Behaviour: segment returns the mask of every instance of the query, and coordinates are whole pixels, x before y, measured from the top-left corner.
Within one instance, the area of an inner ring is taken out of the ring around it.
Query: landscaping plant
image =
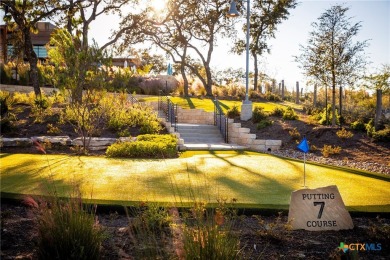
[[[205,204],[200,202],[195,203],[189,215],[184,221],[186,221],[183,232],[184,238],[184,243],[185,259],[218,259],[222,260],[227,259],[240,259],[240,242],[239,237],[235,235],[232,231],[234,220],[231,215],[232,211],[228,211],[224,205],[213,209],[206,209]]]
[[[42,203],[39,208],[38,227],[39,234],[38,247],[39,259],[100,259],[101,245],[105,237],[104,232],[99,226],[95,219],[95,214],[89,209],[84,206],[80,198],[76,198],[62,199],[55,197],[48,203]]]

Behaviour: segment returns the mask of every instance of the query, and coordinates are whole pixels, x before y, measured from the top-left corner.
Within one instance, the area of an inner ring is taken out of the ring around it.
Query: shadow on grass
[[[56,168],[66,161],[70,159],[70,157],[64,157],[55,161],[52,160],[47,163],[42,159],[42,165],[40,164],[35,167],[30,167],[37,162],[34,160],[27,160],[14,166],[8,167],[6,169],[2,168],[1,179],[1,192],[17,194],[15,193],[24,194],[34,194],[47,195],[56,193],[67,194],[73,190],[73,183],[68,183],[62,180],[54,179],[51,172],[55,172]],[[44,170],[48,174],[41,174]],[[2,160],[7,156],[1,156]]]
[[[191,99],[192,98],[186,97],[185,100],[186,100],[188,104],[190,109],[195,109],[195,106]]]

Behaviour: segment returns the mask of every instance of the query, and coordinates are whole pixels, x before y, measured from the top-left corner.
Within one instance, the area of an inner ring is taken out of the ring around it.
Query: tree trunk
[[[41,96],[41,92],[39,84],[39,77],[38,68],[37,63],[38,65],[38,59],[36,53],[34,52],[32,43],[30,33],[28,28],[25,28],[23,34],[24,34],[25,42],[25,54],[29,62],[30,66],[30,75],[34,90],[35,95],[39,97]]]
[[[382,91],[381,89],[377,89],[376,94],[377,94],[376,99],[376,109],[375,120],[374,124],[376,132],[378,129],[379,131],[379,124],[381,119],[382,113]]]
[[[325,101],[326,117],[326,125],[330,124],[329,123],[328,110],[328,88],[326,84],[325,89]]]
[[[257,64],[258,58],[256,54],[253,54],[254,60],[254,91],[257,91],[258,89],[258,62]]]
[[[296,82],[296,104],[299,104],[299,82]]]
[[[282,100],[284,100],[285,94],[284,81],[283,79],[282,81]]]
[[[342,109],[342,88],[340,85],[339,89],[339,93],[340,91],[339,96],[339,112],[340,122],[339,122],[341,126],[342,121],[341,123]]]
[[[188,93],[189,88],[187,76],[186,77],[184,62],[182,61],[180,68],[181,73],[183,80],[183,91],[184,97],[188,97],[189,95],[189,91]]]
[[[317,84],[315,84],[314,87],[313,102],[313,106],[316,107],[317,105]]]
[[[207,97],[208,96],[213,96],[212,91],[212,79],[211,70],[209,66],[208,65],[204,68],[206,68],[206,72],[207,80],[206,78],[207,82],[205,86],[206,92]]]

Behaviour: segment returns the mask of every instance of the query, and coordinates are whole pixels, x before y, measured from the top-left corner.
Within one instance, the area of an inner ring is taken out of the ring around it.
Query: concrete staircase
[[[217,126],[211,125],[197,124],[179,123],[177,126],[177,131],[180,135],[180,139],[183,139],[184,143],[179,146],[179,150],[238,150],[245,149],[245,147],[230,144],[226,144]]]

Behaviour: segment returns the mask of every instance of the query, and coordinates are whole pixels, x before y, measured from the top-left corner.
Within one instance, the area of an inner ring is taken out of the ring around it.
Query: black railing
[[[224,114],[217,98],[215,98],[214,101],[214,125],[217,126],[224,139],[225,143],[228,143],[228,119],[226,115],[224,115]]]
[[[168,96],[161,96],[160,94],[158,104],[158,111],[162,111],[165,114],[167,122],[170,122],[173,127],[174,127],[174,131],[177,132],[177,126],[178,122],[177,115],[177,104],[174,104],[170,99]]]
[[[136,104],[140,104],[139,103],[138,99],[134,96],[133,95],[129,95],[129,99],[132,105]]]

